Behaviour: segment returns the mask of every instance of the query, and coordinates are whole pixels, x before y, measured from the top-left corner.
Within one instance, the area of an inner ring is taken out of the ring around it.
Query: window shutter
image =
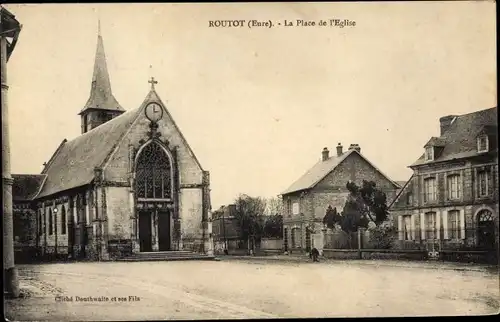
[[[411,239],[414,240],[416,239],[416,229],[415,220],[415,216],[413,213],[411,216],[411,225],[410,223],[411,231]]]
[[[437,238],[436,239],[440,240],[441,238],[441,232],[440,234],[441,228],[441,220],[440,211],[437,211],[435,215],[435,222],[436,234]]]
[[[442,214],[443,228],[443,239],[447,240],[448,238],[448,212],[444,211]]]
[[[424,240],[426,239],[425,232],[425,214],[423,213],[421,213],[420,216],[421,233],[421,239]]]
[[[403,220],[403,216],[401,215],[399,216],[398,217],[398,232],[399,240],[403,240],[404,238],[404,233]]]
[[[465,213],[464,209],[461,209],[460,212],[459,227],[460,225],[460,237],[461,239],[465,239]]]

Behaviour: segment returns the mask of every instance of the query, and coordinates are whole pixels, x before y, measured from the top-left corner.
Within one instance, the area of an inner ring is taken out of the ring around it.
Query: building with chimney
[[[397,217],[400,244],[408,249],[423,243],[427,248],[436,250],[446,248],[462,249],[467,248],[498,249],[499,204],[498,173],[498,144],[497,107],[462,115],[451,115],[440,118],[440,136],[431,137],[423,147],[423,153],[410,167],[413,171],[413,175],[401,191],[390,208],[391,213]]]
[[[107,260],[156,252],[185,251],[195,253],[212,254],[210,215],[210,174],[204,170],[155,89],[156,82],[153,77],[149,82],[151,86],[143,102],[139,107],[126,111],[113,94],[105,55],[103,39],[99,26],[93,74],[89,98],[83,107],[76,110],[81,119],[81,135],[73,139],[62,141],[43,168],[42,174],[14,175],[15,240],[18,252],[37,252],[44,255],[92,260]]]
[[[341,212],[349,194],[346,185],[350,180],[361,186],[363,180],[375,182],[377,187],[386,193],[388,203],[392,202],[401,186],[383,173],[361,153],[361,147],[357,144],[351,144],[346,152],[339,142],[333,157],[326,146],[321,152],[321,158],[318,162],[281,194],[283,205],[283,229],[285,249],[291,252],[308,252],[312,247],[323,248],[321,240],[323,224],[323,219],[329,206]]]
[[[235,217],[236,209],[236,205],[232,204],[226,206],[224,205],[212,213],[212,223],[214,247],[214,252],[217,254],[223,254],[226,249],[230,255],[240,250],[246,255],[248,246],[246,241],[241,241],[241,230]]]

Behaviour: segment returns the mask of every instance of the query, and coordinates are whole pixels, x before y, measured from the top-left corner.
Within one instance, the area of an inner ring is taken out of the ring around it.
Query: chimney
[[[447,115],[449,116],[444,116],[439,119],[440,123],[440,135],[442,136],[449,128],[454,120],[457,116],[455,115]]]
[[[322,151],[322,161],[325,161],[329,159],[329,151],[327,147],[325,147]]]
[[[359,144],[351,144],[349,148],[349,150],[353,150],[353,149],[357,151],[359,154],[361,150]]]
[[[338,143],[337,147],[336,148],[337,152],[337,156],[341,156],[343,153],[343,145],[342,147],[341,143]]]

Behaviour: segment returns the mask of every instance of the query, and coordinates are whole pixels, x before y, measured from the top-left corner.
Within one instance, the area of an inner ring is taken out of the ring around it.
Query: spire
[[[125,111],[123,109],[114,97],[112,93],[106,58],[104,48],[103,39],[101,33],[101,29],[100,18],[98,21],[98,27],[97,46],[95,56],[94,66],[91,86],[90,97],[81,113],[88,109],[101,109],[117,111]]]

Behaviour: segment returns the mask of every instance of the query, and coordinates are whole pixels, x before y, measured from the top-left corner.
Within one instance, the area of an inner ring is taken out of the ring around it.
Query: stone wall
[[[130,145],[137,151],[141,145],[141,140],[147,141],[149,138],[148,134],[150,122],[141,110],[138,117],[118,146],[117,150],[112,155],[104,170],[104,178],[108,181],[127,182],[133,160],[130,159]],[[164,142],[168,141],[168,147],[177,147],[180,170],[179,176],[181,185],[190,184],[202,184],[202,170],[181,134],[168,113],[164,113],[163,117],[158,123],[158,132],[161,134],[160,139]]]
[[[466,231],[466,236],[462,236],[458,239],[448,239],[444,240],[445,236],[440,236],[440,242],[445,248],[468,247],[475,247],[477,243],[477,215],[479,211],[486,209],[493,213],[496,227],[495,232],[495,242],[498,249],[499,232],[498,199],[498,165],[489,163],[485,165],[462,161],[455,161],[437,165],[431,165],[415,169],[413,178],[394,205],[389,209],[399,230],[404,229],[398,225],[399,217],[404,216],[414,216],[415,229],[421,229],[421,214],[433,212],[439,215],[438,227],[444,227],[443,215],[452,211],[458,211],[465,220],[463,227],[460,221],[460,228]],[[477,171],[485,168],[491,169],[491,179],[489,183],[489,195],[485,197],[478,196]],[[437,178],[437,197],[435,201],[424,201],[423,197],[424,191],[423,185],[426,178]],[[447,179],[451,175],[460,175],[461,193],[457,200],[450,200]],[[407,197],[411,193],[411,198]]]
[[[109,240],[114,240],[131,239],[131,218],[133,214],[131,214],[129,200],[130,188],[126,187],[106,187],[106,200],[108,228],[107,236]]]
[[[387,204],[389,205],[395,197],[399,188],[382,174],[367,162],[357,153],[353,153],[348,157],[331,172],[324,177],[319,183],[310,190],[288,194],[282,198],[284,213],[283,222],[288,234],[288,245],[291,246],[291,235],[293,227],[297,227],[299,233],[295,235],[298,238],[297,243],[303,252],[306,245],[306,232],[305,227],[308,225],[321,223],[326,213],[328,206],[336,207],[338,212],[342,212],[346,200],[349,193],[345,186],[349,180],[356,182],[360,186],[364,180],[369,181],[374,181],[378,187],[386,193],[387,197]],[[294,203],[299,203],[299,210],[297,214],[292,213]],[[290,246],[290,251],[294,251]]]
[[[279,238],[263,238],[261,239],[260,248],[262,250],[281,250],[283,247],[283,239]]]

